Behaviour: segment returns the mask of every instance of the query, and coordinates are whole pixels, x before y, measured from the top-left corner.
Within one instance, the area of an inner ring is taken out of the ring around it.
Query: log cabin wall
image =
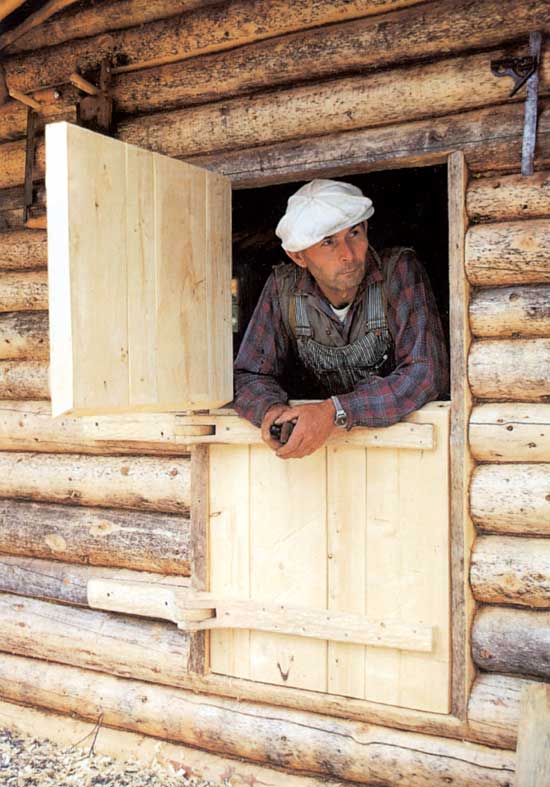
[[[25,151],[26,108],[11,100],[0,107],[0,473],[1,628],[0,695],[7,703],[28,704],[179,742],[222,754],[358,783],[394,784],[396,766],[408,784],[510,785],[512,780],[521,686],[533,680],[550,680],[547,634],[550,611],[550,403],[549,237],[550,191],[550,59],[545,38],[535,176],[519,177],[523,123],[523,93],[510,99],[511,80],[493,77],[489,61],[513,52],[526,53],[529,31],[550,31],[550,11],[545,0],[451,0],[302,0],[116,2],[66,10],[15,42],[1,41],[7,85],[45,101],[45,119],[73,118],[77,91],[67,83],[75,68],[91,75],[103,56],[114,57],[118,138],[227,173],[238,187],[441,161],[449,151],[463,150],[470,173],[467,200],[466,272],[471,286],[469,315],[472,338],[468,376],[473,401],[469,437],[475,466],[470,484],[470,512],[477,531],[471,562],[471,586],[477,605],[472,634],[473,656],[478,671],[469,700],[466,723],[444,730],[427,716],[397,722],[383,708],[366,724],[351,702],[342,702],[334,718],[303,710],[275,709],[265,688],[254,703],[216,695],[216,686],[191,678],[201,644],[168,625],[88,609],[84,585],[93,576],[157,577],[160,582],[181,582],[191,573],[190,454],[170,439],[170,418],[135,423],[125,440],[109,440],[84,432],[77,419],[49,417],[46,252],[46,231],[26,228],[21,222]],[[44,174],[44,147],[39,141],[33,176],[38,183]],[[38,212],[46,197],[37,187]]]

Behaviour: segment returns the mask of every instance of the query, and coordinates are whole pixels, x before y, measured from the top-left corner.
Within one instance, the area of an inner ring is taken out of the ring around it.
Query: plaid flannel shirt
[[[423,268],[412,251],[406,250],[402,254],[386,287],[388,324],[395,342],[396,369],[386,377],[372,376],[357,384],[353,390],[338,396],[348,418],[348,428],[359,425],[370,426],[385,426],[396,422],[446,391],[448,384],[448,365],[447,352],[439,315],[430,285]],[[288,397],[278,381],[282,376],[293,337],[289,336],[282,318],[275,276],[270,274],[242,341],[235,363],[235,395],[233,406],[239,415],[260,426],[265,413],[272,404],[288,402]],[[319,298],[319,305],[333,321],[335,328],[346,340],[356,312],[363,307],[368,284],[384,279],[373,258],[369,254],[366,273],[343,325],[334,313],[312,276],[304,269],[298,283],[298,288]]]

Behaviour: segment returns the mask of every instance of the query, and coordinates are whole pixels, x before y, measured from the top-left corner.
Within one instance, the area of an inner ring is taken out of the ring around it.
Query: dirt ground
[[[224,780],[215,782],[198,779],[186,775],[183,770],[176,771],[172,768],[155,765],[146,768],[141,764],[119,761],[93,752],[94,738],[90,737],[68,748],[63,748],[48,741],[14,734],[5,729],[0,731],[0,786],[5,787],[221,787],[230,783]]]

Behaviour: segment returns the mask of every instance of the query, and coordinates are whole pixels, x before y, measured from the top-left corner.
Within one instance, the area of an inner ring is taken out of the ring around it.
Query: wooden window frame
[[[446,164],[448,169],[449,261],[450,356],[451,360],[450,527],[450,555],[451,591],[450,608],[452,637],[451,678],[451,713],[443,714],[415,710],[296,688],[289,688],[208,673],[208,636],[201,632],[196,643],[203,658],[197,661],[197,671],[204,674],[189,675],[184,682],[196,690],[387,725],[392,724],[408,729],[441,734],[459,735],[466,730],[467,705],[475,670],[471,656],[470,633],[475,605],[469,583],[469,564],[474,535],[474,528],[469,515],[468,489],[473,464],[468,441],[468,425],[472,402],[467,376],[467,360],[470,342],[468,308],[470,288],[465,275],[464,253],[467,218],[465,206],[467,169],[463,152],[458,151],[415,157],[409,161],[400,159],[393,168],[403,168]],[[192,461],[193,572],[195,576],[194,585],[197,590],[206,588],[208,580],[207,555],[208,506],[206,493],[208,488],[208,447],[195,445]],[[342,175],[368,171],[363,168],[344,172],[327,165],[308,170],[307,177]],[[274,181],[268,170],[264,170],[261,179],[246,183],[247,187],[261,186]]]

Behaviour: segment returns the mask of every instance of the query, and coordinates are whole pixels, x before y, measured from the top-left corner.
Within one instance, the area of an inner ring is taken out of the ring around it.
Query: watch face
[[[345,426],[347,422],[347,416],[345,412],[343,411],[339,411],[341,412],[338,412],[335,418],[335,424],[338,426]]]

